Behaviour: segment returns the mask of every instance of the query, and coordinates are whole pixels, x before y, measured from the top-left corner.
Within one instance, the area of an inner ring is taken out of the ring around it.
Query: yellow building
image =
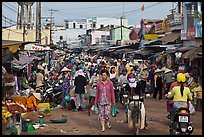
[[[19,41],[23,41],[23,30],[21,29],[2,29],[2,40],[10,40]],[[49,45],[50,43],[50,30],[41,30],[41,44],[44,45]],[[36,31],[34,30],[27,30],[25,34],[25,41],[34,42],[36,41]]]

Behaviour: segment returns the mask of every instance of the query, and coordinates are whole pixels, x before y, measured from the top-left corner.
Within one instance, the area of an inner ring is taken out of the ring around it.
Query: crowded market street
[[[109,2],[88,3],[74,2],[3,2],[2,13],[2,135],[202,135],[202,109],[203,105],[202,94],[202,2]],[[114,17],[109,16],[116,13],[120,14]],[[74,12],[74,18],[69,14]],[[121,13],[121,5],[124,9]]]

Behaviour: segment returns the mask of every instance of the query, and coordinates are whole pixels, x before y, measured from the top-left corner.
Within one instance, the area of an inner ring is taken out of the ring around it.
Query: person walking
[[[155,72],[154,80],[154,84],[155,90],[153,94],[153,99],[156,99],[157,94],[159,91],[159,98],[160,102],[164,101],[162,99],[162,77],[161,72],[163,72],[159,69],[158,68]]]
[[[126,65],[127,63],[126,59],[122,59],[122,61],[121,63],[118,67],[118,71],[120,76],[121,75],[123,70],[126,69]]]
[[[44,77],[43,72],[44,74],[44,68],[40,65],[39,64],[36,76],[36,87],[38,87],[44,84]]]
[[[99,110],[99,119],[101,122],[101,127],[102,125],[101,132],[104,132],[105,130],[105,122],[110,130],[111,126],[111,125],[109,121],[110,120],[111,106],[112,104],[114,107],[115,103],[115,97],[114,93],[113,84],[111,80],[109,80],[109,74],[108,70],[103,69],[102,71],[101,69],[101,77],[102,77],[100,81],[98,81],[96,91],[95,105],[98,106]]]
[[[164,80],[166,84],[165,96],[167,96],[167,95],[169,91],[169,87],[170,89],[171,84],[173,81],[172,77],[173,79],[173,75],[172,70],[168,69],[166,69],[164,73]]]
[[[76,76],[74,82],[76,97],[76,109],[73,111],[77,111],[79,110],[79,106],[81,106],[81,110],[84,111],[85,107],[85,94],[84,96],[85,92],[85,87],[87,84],[87,80],[85,75],[83,71],[81,69],[76,72]]]
[[[145,95],[145,91],[148,75],[149,77],[149,74],[147,70],[147,66],[145,65],[144,65],[142,70],[141,70],[139,75],[140,77],[141,83],[141,87],[142,95]]]
[[[59,75],[58,79],[63,79],[63,83],[62,94],[62,108],[66,108],[66,103],[65,98],[69,93],[71,89],[71,82],[70,84],[71,78],[71,74],[67,73],[71,71],[72,70],[70,70],[66,67],[65,67],[60,71],[62,72],[60,76]]]
[[[148,85],[150,86],[150,90],[149,93],[152,94],[153,94],[155,89],[154,82],[155,68],[156,67],[155,64],[152,64],[151,67],[151,71],[150,69],[149,73],[148,82],[149,80]]]

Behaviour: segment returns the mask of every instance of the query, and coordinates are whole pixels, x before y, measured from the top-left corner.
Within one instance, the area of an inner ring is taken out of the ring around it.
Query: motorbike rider
[[[119,77],[118,81],[119,87],[120,85],[123,89],[125,87],[128,82],[127,77],[127,70],[125,69],[121,71],[123,72],[122,73]],[[120,101],[122,104],[122,97],[123,93],[124,92],[120,91]]]
[[[127,77],[128,81],[128,83],[125,88],[126,90],[127,91],[128,91],[130,96],[133,97],[131,96],[137,95],[141,96],[141,86],[140,82],[136,80],[136,75],[133,73],[129,73]],[[141,104],[141,109],[140,107],[141,111],[140,109],[141,113],[141,125],[140,129],[145,129],[147,125],[146,124],[146,119],[145,121],[146,117],[145,119],[146,116],[145,109],[143,101],[139,101],[139,104],[137,105]],[[132,109],[131,111],[128,107],[128,122],[129,124],[127,125],[132,125],[131,113]],[[129,101],[129,106],[133,106],[134,104],[134,103],[132,100],[130,103]]]
[[[181,73],[180,72],[177,76],[177,78],[178,86],[176,86],[172,89],[171,93],[168,97],[168,98],[172,98],[173,96],[173,104],[171,114],[171,120],[173,120],[173,116],[174,116],[176,110],[181,107],[187,108],[188,104],[187,103],[188,99],[190,101],[192,100],[192,96],[189,88],[187,87],[185,87],[186,78],[185,74]]]

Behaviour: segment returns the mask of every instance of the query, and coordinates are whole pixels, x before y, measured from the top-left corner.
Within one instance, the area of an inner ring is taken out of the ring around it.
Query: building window
[[[73,23],[73,27],[75,30],[76,26],[76,23]]]
[[[68,29],[69,28],[69,24],[67,23],[66,22],[65,28]]]
[[[93,24],[93,28],[97,27],[96,26],[96,24]]]
[[[100,28],[103,28],[104,26],[105,25],[100,25]]]
[[[80,28],[83,28],[83,25],[80,25]]]

